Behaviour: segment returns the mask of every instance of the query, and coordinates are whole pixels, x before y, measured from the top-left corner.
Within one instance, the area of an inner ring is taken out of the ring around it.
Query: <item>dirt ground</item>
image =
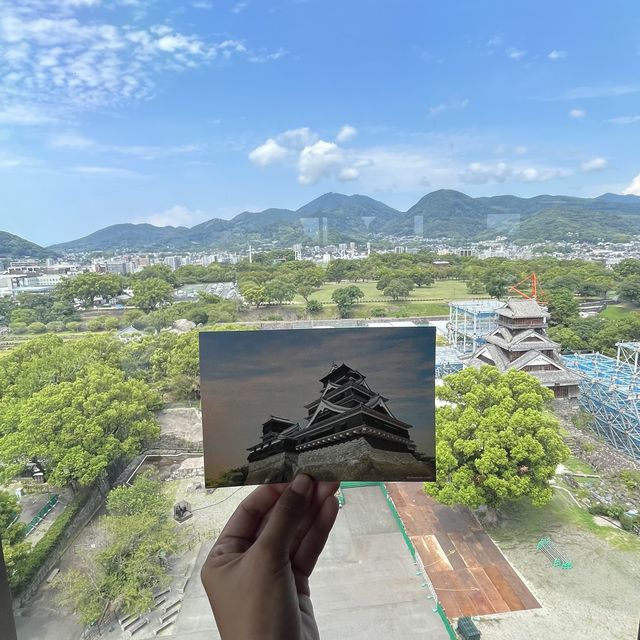
[[[541,609],[482,617],[476,623],[484,639],[511,640],[515,638],[544,638],[550,640],[573,638],[584,640],[626,640],[636,637],[640,612],[640,538],[604,526],[597,533],[576,519],[571,520],[565,517],[573,507],[563,493],[558,493],[549,507],[545,507],[540,520],[533,524],[528,510],[513,509],[501,526],[489,531],[492,537],[542,605]],[[568,570],[553,567],[545,555],[536,551],[536,541],[547,534],[573,562],[573,568]]]

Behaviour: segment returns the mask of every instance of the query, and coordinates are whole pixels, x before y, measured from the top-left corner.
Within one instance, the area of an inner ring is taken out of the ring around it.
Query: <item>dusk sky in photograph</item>
[[[565,3],[554,0],[435,1],[407,0],[62,0],[3,0],[0,4],[0,228],[44,245],[70,240],[115,223],[134,222],[192,226],[203,221],[273,207],[296,209],[327,191],[366,194],[404,211],[429,191],[449,187],[476,196],[509,193],[526,197],[546,193],[593,197],[608,191],[640,194],[640,162],[637,151],[640,137],[640,2],[634,1]]]
[[[305,424],[306,411],[303,406],[318,398],[323,387],[318,380],[330,372],[333,362],[346,364],[362,373],[373,390],[389,399],[388,407],[397,418],[412,425],[410,435],[421,453],[434,456],[434,332],[431,327],[385,328],[282,330],[251,332],[200,332],[201,382],[204,434],[205,474],[209,477],[230,468],[246,464],[247,448],[258,443],[262,434],[262,424],[272,414]]]

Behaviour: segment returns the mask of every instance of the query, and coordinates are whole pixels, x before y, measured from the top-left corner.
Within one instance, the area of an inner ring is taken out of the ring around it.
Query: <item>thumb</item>
[[[304,518],[311,500],[313,489],[313,481],[311,477],[305,474],[298,474],[276,503],[266,524],[256,543],[279,555],[287,556],[298,526]]]

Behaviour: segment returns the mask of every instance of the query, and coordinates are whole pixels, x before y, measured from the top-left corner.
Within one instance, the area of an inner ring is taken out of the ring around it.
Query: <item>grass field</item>
[[[625,305],[619,304],[621,305],[612,305],[608,306],[605,310],[600,313],[601,316],[610,319],[618,319],[622,318],[632,311],[639,310],[632,307]]]
[[[440,302],[446,302],[457,299],[482,298],[487,298],[487,294],[479,295],[469,294],[465,282],[457,280],[441,280],[428,287],[415,287],[407,300],[426,300]],[[365,295],[364,302],[372,300],[387,300],[391,303],[390,299],[383,296],[382,292],[376,289],[376,282],[343,282],[339,284],[327,283],[312,293],[310,297],[324,303],[331,301],[331,295],[336,288],[354,284],[360,288]],[[304,304],[304,300],[300,296],[296,296],[293,303]]]
[[[490,535],[500,543],[510,540],[531,541],[533,545],[532,551],[535,552],[535,544],[542,537],[567,528],[572,529],[578,536],[580,531],[588,532],[609,543],[616,548],[626,551],[640,552],[640,536],[615,528],[599,526],[595,523],[592,515],[587,511],[576,506],[566,492],[556,489],[550,503],[541,508],[533,507],[525,500],[509,504],[501,510],[504,520],[500,526],[489,530]]]

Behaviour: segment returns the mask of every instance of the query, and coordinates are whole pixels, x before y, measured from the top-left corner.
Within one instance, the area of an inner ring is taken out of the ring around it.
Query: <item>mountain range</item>
[[[215,218],[190,228],[131,223],[111,225],[82,238],[54,245],[45,249],[24,241],[25,246],[16,245],[15,236],[0,233],[0,255],[34,255],[36,250],[47,252],[152,250],[169,251],[235,248],[268,244],[290,246],[295,243],[320,244],[420,235],[429,238],[447,238],[459,242],[488,239],[501,235],[520,243],[570,240],[597,241],[623,241],[634,235],[640,235],[640,196],[607,193],[595,198],[544,195],[528,198],[507,195],[474,198],[454,190],[439,190],[427,194],[406,211],[400,211],[367,196],[326,193],[296,210],[270,208],[260,212],[243,212],[228,220]]]

